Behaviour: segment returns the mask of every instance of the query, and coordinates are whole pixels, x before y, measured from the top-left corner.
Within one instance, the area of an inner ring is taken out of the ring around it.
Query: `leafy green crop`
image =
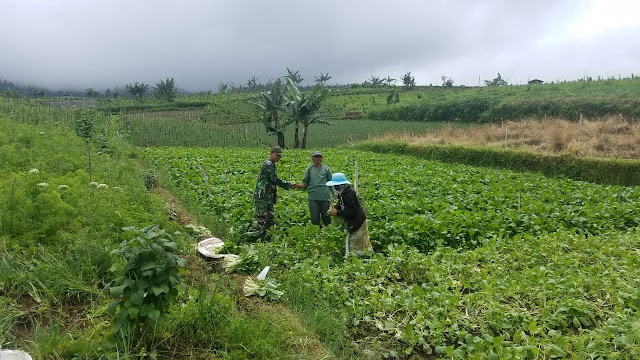
[[[571,180],[549,179],[539,175],[431,162],[404,156],[382,155],[360,151],[360,181],[364,184],[367,212],[374,247],[385,249],[388,244],[402,243],[414,246],[423,251],[428,251],[443,245],[455,247],[474,247],[494,238],[518,236],[525,239],[563,229],[571,232],[593,235],[616,229],[632,228],[640,224],[640,189],[629,187],[605,186]],[[153,148],[146,151],[147,156],[157,164],[165,167],[176,184],[191,193],[214,215],[221,217],[237,234],[252,228],[253,216],[252,192],[260,163],[267,154],[257,149],[203,149]],[[305,193],[300,191],[281,191],[281,201],[275,206],[279,215],[277,223],[285,236],[293,226],[307,224]],[[279,176],[284,179],[300,181],[310,155],[302,151],[288,151],[286,159],[278,165]],[[335,172],[353,173],[354,150],[325,150],[325,163]],[[209,174],[212,194],[225,194],[208,198],[199,167],[201,161]]]
[[[133,226],[122,230],[136,234],[134,238],[122,242],[119,249],[112,252],[123,256],[127,261],[123,269],[123,274],[105,286],[104,293],[117,300],[109,304],[107,311],[114,317],[113,323],[117,338],[124,340],[138,339],[144,332],[144,328],[148,325],[155,327],[160,317],[164,315],[169,307],[175,300],[178,294],[178,289],[185,286],[184,280],[179,276],[179,271],[185,268],[188,260],[180,258],[172,253],[177,250],[177,245],[173,240],[172,236],[156,225],[137,230]]]
[[[330,312],[347,323],[354,347],[397,358],[439,356],[452,359],[546,359],[570,357],[596,359],[634,359],[640,356],[640,269],[640,232],[624,233],[640,224],[640,188],[607,186],[563,179],[551,179],[538,175],[439,163],[403,156],[359,152],[360,179],[363,183],[371,240],[378,254],[369,259],[343,258],[345,229],[339,220],[322,230],[309,224],[305,192],[281,190],[271,242],[254,244],[260,266],[271,265],[273,277],[287,290],[281,299],[295,307],[302,301],[330,308]],[[202,205],[202,209],[228,225],[225,242],[241,240],[243,232],[253,228],[252,193],[260,163],[268,152],[257,149],[203,149],[159,148],[145,150],[147,157],[167,170],[171,180]],[[309,152],[287,150],[277,172],[282,179],[299,180],[308,164]],[[356,152],[348,149],[323,150],[325,164],[351,178]],[[212,196],[207,196],[199,166],[201,161],[208,171]]]

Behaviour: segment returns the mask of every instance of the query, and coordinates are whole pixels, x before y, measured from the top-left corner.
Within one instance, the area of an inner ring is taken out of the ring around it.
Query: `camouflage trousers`
[[[270,202],[261,202],[255,201],[256,212],[256,216],[257,220],[256,231],[257,236],[264,240],[266,236],[267,231],[270,227],[274,225],[274,217],[275,213],[274,208],[274,204]]]

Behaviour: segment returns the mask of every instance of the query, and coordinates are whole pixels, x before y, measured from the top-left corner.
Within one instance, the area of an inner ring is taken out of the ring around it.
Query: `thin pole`
[[[230,194],[229,183],[229,181],[227,175],[226,163],[224,155],[222,156],[223,162],[224,172],[225,176],[225,180],[227,188],[227,194]]]
[[[200,162],[200,166],[202,171],[203,179],[205,183],[207,192],[210,197],[211,195],[208,180],[208,179],[204,166],[202,162]]]
[[[354,185],[354,187],[357,193],[358,187],[358,157],[356,154],[355,167]]]

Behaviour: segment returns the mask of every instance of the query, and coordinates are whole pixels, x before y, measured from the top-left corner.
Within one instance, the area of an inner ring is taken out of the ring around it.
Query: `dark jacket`
[[[334,206],[337,210],[337,215],[343,217],[347,222],[349,233],[353,233],[360,228],[366,219],[366,215],[362,207],[354,189],[348,184],[347,187],[343,189],[339,195],[339,203]]]

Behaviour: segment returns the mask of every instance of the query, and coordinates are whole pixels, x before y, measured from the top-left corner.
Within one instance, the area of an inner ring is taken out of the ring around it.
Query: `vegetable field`
[[[360,179],[363,183],[372,242],[377,253],[372,259],[343,258],[345,230],[339,220],[323,230],[309,225],[305,192],[281,190],[272,242],[255,244],[262,266],[269,265],[285,289],[284,301],[300,312],[315,306],[331,309],[331,313],[347,322],[354,348],[373,357],[376,351],[389,357],[424,357],[430,354],[457,359],[635,358],[640,355],[639,234],[634,230],[640,223],[640,188],[605,186],[569,180],[548,179],[541,176],[424,161],[409,157],[359,152]],[[253,228],[252,191],[260,164],[268,154],[262,149],[219,148],[215,149],[155,148],[145,149],[145,157],[165,172],[170,182],[227,232],[219,235],[236,245],[244,242],[243,234]],[[282,179],[300,181],[311,155],[302,151],[287,151],[277,168]],[[356,152],[349,149],[326,149],[324,163],[352,178]],[[206,169],[212,196],[208,196],[200,165]]]

